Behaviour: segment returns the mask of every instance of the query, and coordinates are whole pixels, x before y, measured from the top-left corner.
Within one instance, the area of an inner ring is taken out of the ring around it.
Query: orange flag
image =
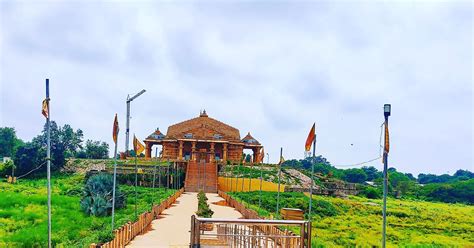
[[[308,152],[310,151],[312,144],[315,138],[315,123],[314,123],[308,135],[305,145],[305,151]]]
[[[144,145],[137,139],[135,135],[134,136],[133,144],[135,152],[137,156],[142,153],[145,149]]]
[[[385,122],[385,140],[384,149],[384,153],[388,154],[389,152],[389,146],[390,148],[389,139],[389,133],[388,124],[389,123]]]
[[[119,130],[119,126],[117,116],[117,114],[116,114],[114,119],[113,130],[113,139],[115,144],[117,144],[117,138]]]
[[[48,118],[49,114],[49,101],[48,99],[44,99],[42,103],[42,113],[44,117],[45,115],[45,118]]]

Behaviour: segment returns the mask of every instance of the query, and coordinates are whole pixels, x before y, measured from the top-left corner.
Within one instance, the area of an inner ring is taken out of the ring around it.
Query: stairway
[[[185,192],[197,192],[201,190],[207,193],[217,193],[217,164],[215,163],[205,162],[189,161],[187,166],[187,170],[185,182]]]

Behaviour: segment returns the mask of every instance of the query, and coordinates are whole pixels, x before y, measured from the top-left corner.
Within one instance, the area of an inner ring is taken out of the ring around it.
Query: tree
[[[14,163],[16,167],[16,172],[15,174],[19,175],[24,174],[28,172],[41,165],[45,160],[46,156],[45,149],[43,149],[36,143],[32,142],[28,142],[23,145],[19,147],[14,157]]]
[[[0,128],[0,157],[14,157],[15,153],[19,146],[20,146],[24,143],[19,139],[17,138],[15,129],[10,127],[2,127],[4,128]]]
[[[368,181],[372,181],[378,178],[382,178],[383,177],[383,173],[377,170],[375,167],[371,166],[369,167],[365,166],[361,168],[367,175],[367,179]]]
[[[85,154],[86,158],[95,159],[104,159],[108,158],[109,150],[109,146],[107,143],[98,141],[87,140],[86,143],[85,150]]]
[[[351,168],[353,169],[348,169],[344,171],[344,180],[348,181],[346,182],[357,183],[362,183],[366,181],[367,179],[367,175],[362,169],[356,168]]]

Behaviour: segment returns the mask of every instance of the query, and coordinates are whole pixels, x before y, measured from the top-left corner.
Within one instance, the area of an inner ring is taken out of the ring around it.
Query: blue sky
[[[44,96],[44,78],[51,79],[51,117],[60,124],[68,123],[84,131],[86,139],[103,140],[112,145],[111,131],[113,116],[117,112],[124,131],[126,96],[144,88],[148,91],[132,104],[131,132],[143,139],[157,127],[164,131],[171,124],[197,116],[205,108],[210,116],[238,128],[243,136],[249,131],[264,144],[272,162],[276,162],[281,146],[286,159],[303,157],[304,142],[310,127],[315,121],[318,138],[317,151],[335,165],[348,165],[372,159],[379,155],[380,124],[383,120],[382,104],[391,102],[393,112],[390,120],[391,140],[390,165],[404,172],[452,173],[459,168],[474,170],[473,123],[473,7],[471,2],[351,2],[347,1],[323,2],[248,1],[227,3],[212,1],[198,4],[190,1],[153,3],[144,1],[114,2],[75,1],[71,2],[49,1],[35,3],[2,1],[0,5],[0,112],[0,126],[14,126],[20,138],[29,140],[41,131],[44,120],[40,113],[40,104]],[[121,132],[119,149],[124,150],[124,136]],[[381,169],[380,160],[369,164]]]

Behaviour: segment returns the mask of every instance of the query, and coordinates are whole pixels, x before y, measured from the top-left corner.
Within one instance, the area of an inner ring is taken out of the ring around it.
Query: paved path
[[[152,221],[151,230],[144,234],[136,237],[127,247],[132,248],[155,247],[189,247],[190,235],[191,216],[197,211],[198,200],[197,199],[197,193],[191,193],[187,192],[182,194],[172,206],[164,211],[156,220]],[[225,206],[220,206],[212,203],[224,200],[216,194],[211,194],[207,194],[209,204],[214,213],[213,218],[238,218],[242,217],[240,213],[231,207]]]

